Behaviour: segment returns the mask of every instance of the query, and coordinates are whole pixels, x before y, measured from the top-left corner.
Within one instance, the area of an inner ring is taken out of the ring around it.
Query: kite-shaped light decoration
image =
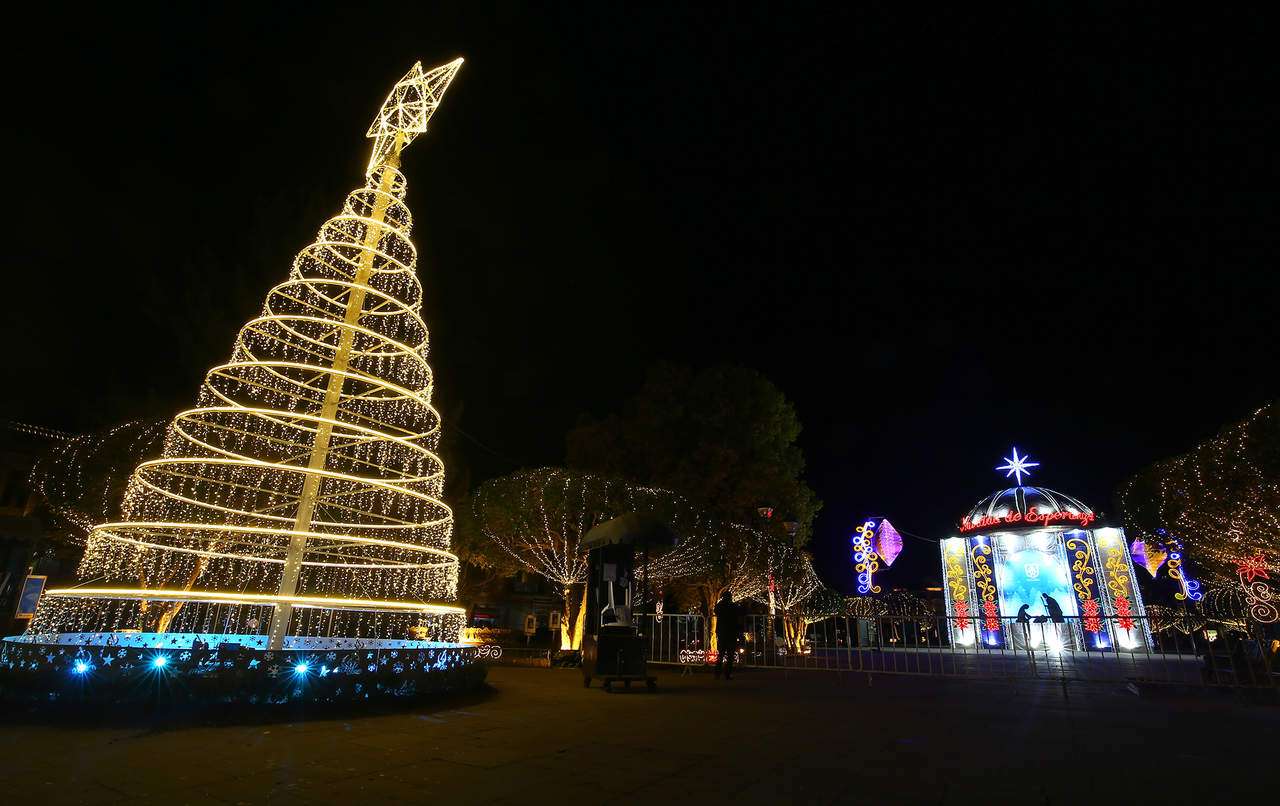
[[[1135,562],[1146,570],[1154,578],[1168,557],[1167,552],[1158,544],[1148,545],[1140,539],[1135,539],[1130,548],[1130,553]]]
[[[886,567],[891,566],[896,558],[901,552],[903,548],[903,540],[901,535],[887,519],[883,519],[876,531],[873,546],[874,550],[884,561]]]
[[[418,135],[426,132],[428,122],[464,60],[460,58],[424,73],[420,61],[397,83],[388,96],[365,135],[376,140],[368,168],[369,172],[385,161],[402,147],[409,144]],[[398,135],[400,139],[399,148],[395,145]]]
[[[137,465],[124,495],[124,520],[93,527],[79,573],[90,587],[49,590],[29,628],[34,632],[77,632],[126,629],[160,632],[269,633],[268,649],[282,649],[288,636],[417,636],[456,642],[461,631],[463,609],[455,605],[458,562],[451,550],[452,513],[442,500],[445,468],[436,452],[441,421],[431,402],[433,383],[411,225],[399,159],[402,148],[422,133],[462,59],[424,73],[418,63],[393,89],[367,134],[375,140],[364,187],[349,193],[342,210],[325,223],[315,241],[296,256],[288,279],[269,291],[262,313],[242,327],[228,361],[208,371],[196,407],[177,415],[169,426],[161,456]]]

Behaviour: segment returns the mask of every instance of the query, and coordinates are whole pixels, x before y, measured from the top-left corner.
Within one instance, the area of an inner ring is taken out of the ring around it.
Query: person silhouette
[[[1064,613],[1058,601],[1046,593],[1042,593],[1042,599],[1050,621],[1056,624],[1060,624],[1065,623]]]
[[[739,625],[739,608],[734,602],[730,591],[726,590],[714,609],[717,623],[716,630],[718,652],[715,668],[715,677],[719,679],[722,667],[726,670],[725,679],[731,681],[734,662],[737,651],[737,640],[741,631]]]
[[[1017,613],[1016,619],[1017,623],[1021,625],[1024,640],[1029,644],[1031,633],[1030,629],[1031,619],[1029,612],[1029,604],[1024,603],[1020,607]]]

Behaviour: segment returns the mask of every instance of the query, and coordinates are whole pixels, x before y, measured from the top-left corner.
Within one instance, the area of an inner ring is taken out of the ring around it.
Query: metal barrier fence
[[[1151,634],[1145,617],[1069,617],[1057,622],[982,617],[978,619],[881,617],[873,618],[836,617],[809,624],[789,640],[782,617],[747,616],[736,662],[744,666],[967,678],[1031,678],[1257,688],[1275,688],[1280,682],[1280,663],[1263,640],[1235,631],[1197,630],[1189,635],[1175,632]],[[646,638],[649,662],[698,666],[716,662],[716,652],[709,649],[702,615],[666,614],[648,630]]]

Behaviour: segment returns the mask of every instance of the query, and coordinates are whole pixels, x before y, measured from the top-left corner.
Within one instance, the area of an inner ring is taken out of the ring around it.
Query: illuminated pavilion
[[[1019,456],[1015,447],[1014,456],[998,469],[1017,477],[1018,486],[997,491],[977,503],[959,522],[959,534],[940,541],[947,612],[951,643],[958,647],[1097,651],[1132,650],[1151,646],[1151,637],[1125,536],[1121,528],[1102,526],[1095,511],[1072,496],[1041,487],[1022,485],[1022,477],[1038,464]]]

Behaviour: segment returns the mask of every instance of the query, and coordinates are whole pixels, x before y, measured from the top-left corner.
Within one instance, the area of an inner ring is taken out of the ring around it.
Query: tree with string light
[[[812,555],[781,541],[766,541],[763,547],[765,577],[748,594],[750,598],[769,607],[771,618],[775,612],[781,616],[785,644],[790,651],[799,653],[803,650],[808,611],[806,606],[813,595],[824,587],[813,568]]]
[[[537,468],[486,481],[471,495],[469,520],[463,531],[480,533],[516,564],[543,577],[560,589],[564,599],[566,628],[562,630],[561,643],[563,649],[579,649],[586,623],[582,617],[588,563],[587,552],[581,547],[583,537],[595,526],[627,513],[638,512],[656,515],[679,530],[681,526],[679,497],[664,491],[601,476],[555,468]],[[672,568],[669,561],[658,568]]]
[[[96,524],[121,518],[122,500],[133,468],[141,461],[161,453],[168,420],[132,420],[105,430],[76,435],[39,458],[32,468],[30,479],[32,488],[37,491],[54,524],[55,539],[84,547]]]
[[[1216,436],[1185,454],[1151,465],[1125,482],[1118,493],[1127,530],[1148,545],[1169,553],[1172,574],[1180,575],[1184,572],[1173,563],[1187,557],[1209,575],[1216,587],[1240,587],[1245,591],[1258,620],[1269,621],[1280,618],[1265,580],[1280,569],[1280,407],[1273,403],[1259,409],[1242,422],[1226,427]]]
[[[679,573],[675,578],[695,596],[705,617],[707,649],[718,649],[716,605],[725,592],[730,592],[735,600],[754,599],[767,594],[769,566],[769,538],[759,531],[741,524],[730,523],[705,516],[697,520],[687,545],[676,548],[683,563]]]

